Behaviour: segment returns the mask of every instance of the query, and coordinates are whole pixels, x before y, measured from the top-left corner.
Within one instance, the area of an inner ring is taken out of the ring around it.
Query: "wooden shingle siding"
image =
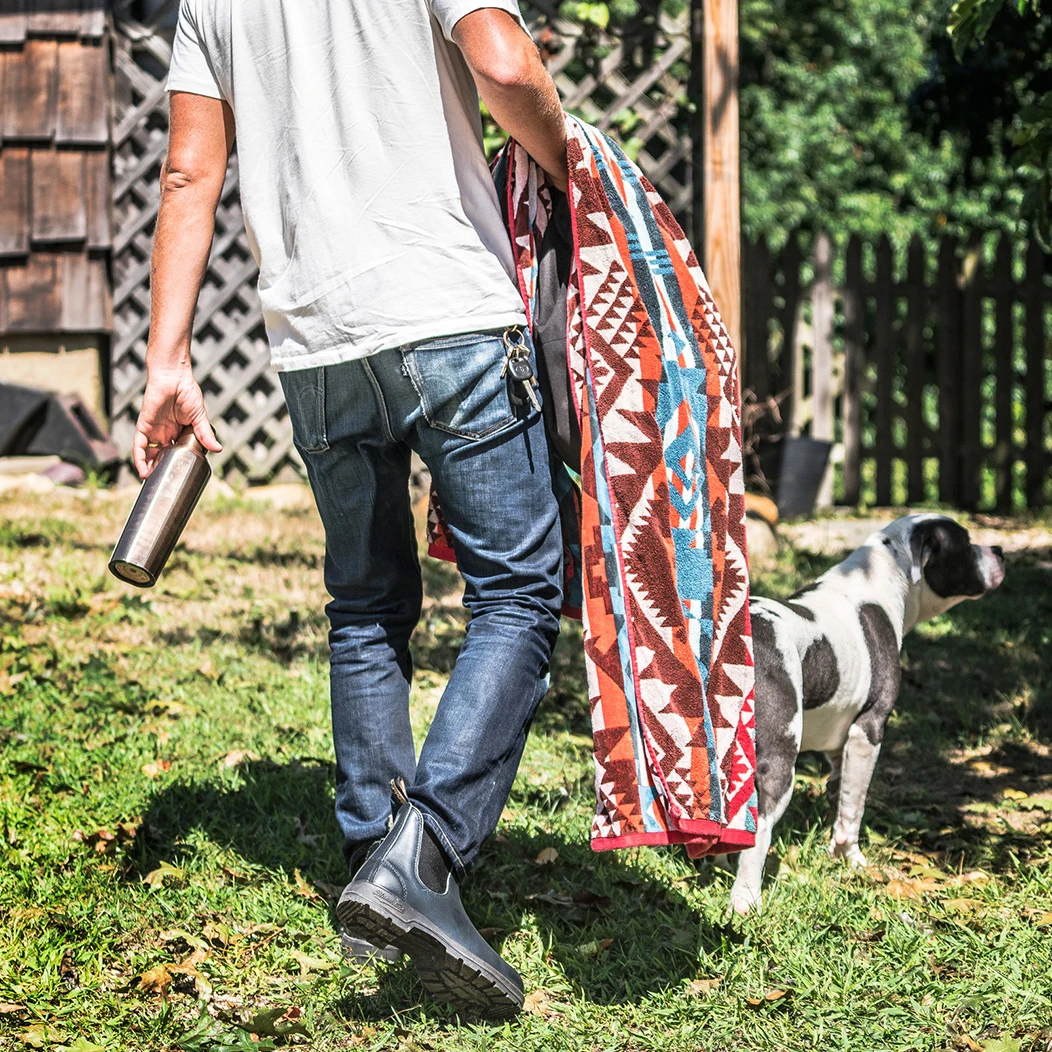
[[[85,177],[84,154],[80,151],[70,151],[47,148],[31,150],[31,197],[33,208],[31,238],[34,243],[85,242],[87,235],[86,203],[83,193]]]
[[[87,219],[86,243],[89,250],[109,250],[113,245],[113,200],[109,150],[104,148],[84,151],[85,173],[84,196],[86,201]]]
[[[5,142],[11,139],[23,141],[50,141],[54,135],[57,107],[57,70],[58,44],[54,40],[27,40],[21,50],[4,52],[3,126],[0,132]]]
[[[62,145],[83,144],[104,145],[109,141],[109,125],[107,107],[99,103],[108,95],[108,56],[102,43],[71,41],[58,44],[58,93],[55,141]]]
[[[0,0],[0,255],[0,332],[108,332],[112,327],[110,260],[113,238],[113,186],[111,164],[112,63],[105,0]]]
[[[27,16],[25,10],[25,0],[3,0],[0,10],[0,44],[20,44],[25,40],[27,28]]]
[[[28,149],[23,147],[7,147],[0,150],[0,256],[23,255],[29,252],[29,232],[30,220],[29,183],[30,173]]]
[[[59,330],[62,317],[62,295],[64,283],[63,253],[33,252],[24,266],[4,268],[4,292],[7,303],[6,322],[8,330],[14,332],[51,332]]]
[[[82,16],[79,3],[68,0],[29,0],[27,7],[27,34],[53,37],[58,36],[78,36],[81,30]]]
[[[112,328],[112,301],[108,270],[104,256],[66,253],[63,258],[62,313],[55,328],[65,331],[107,331]]]

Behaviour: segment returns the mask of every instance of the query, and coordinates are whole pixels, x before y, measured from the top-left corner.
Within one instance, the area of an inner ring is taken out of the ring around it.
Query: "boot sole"
[[[361,888],[347,889],[337,905],[337,918],[350,933],[375,945],[393,945],[410,957],[428,991],[437,999],[449,1004],[459,1013],[491,1019],[508,1019],[520,1013],[524,995],[492,968],[462,947],[443,938],[442,933],[421,914],[364,883]]]

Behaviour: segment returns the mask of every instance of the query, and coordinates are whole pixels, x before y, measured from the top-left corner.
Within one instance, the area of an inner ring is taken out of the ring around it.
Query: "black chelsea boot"
[[[400,807],[394,826],[345,889],[337,905],[337,917],[351,936],[366,940],[374,946],[394,946],[408,954],[430,993],[463,1014],[494,1019],[511,1017],[520,1011],[525,996],[520,976],[483,939],[463,909],[456,880],[442,859],[442,874],[434,874],[436,847],[422,842],[427,835],[422,814],[410,801]],[[428,882],[421,876],[421,850],[428,852]],[[440,892],[428,885],[444,884]]]

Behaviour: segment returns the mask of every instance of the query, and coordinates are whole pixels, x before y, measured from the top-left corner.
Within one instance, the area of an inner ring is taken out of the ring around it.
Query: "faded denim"
[[[561,540],[541,414],[513,405],[502,369],[505,350],[501,332],[447,337],[337,365],[280,373],[298,448],[304,460],[326,532],[325,580],[329,593],[332,722],[337,765],[336,812],[348,858],[386,832],[391,810],[389,782],[400,777],[460,875],[497,824],[512,784],[536,707],[546,689],[549,658],[558,632],[561,601]],[[408,486],[413,450],[429,468],[455,548],[471,619],[456,665],[417,759],[409,720],[410,638],[421,611],[422,589]]]

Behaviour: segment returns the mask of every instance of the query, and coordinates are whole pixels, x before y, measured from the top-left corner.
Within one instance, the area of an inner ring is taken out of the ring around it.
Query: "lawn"
[[[345,1049],[669,1050],[936,1049],[1037,1052],[1052,1045],[1052,550],[1014,551],[1001,591],[923,626],[907,641],[903,691],[876,774],[863,840],[870,866],[855,873],[827,858],[828,817],[820,758],[801,758],[793,804],[777,832],[764,913],[741,922],[727,918],[728,875],[675,849],[591,854],[588,839],[593,801],[589,727],[579,628],[567,622],[552,682],[501,825],[463,891],[470,914],[526,980],[527,1011],[500,1028],[460,1023],[427,995],[408,963],[363,965],[343,961],[332,909],[344,877],[334,821],[320,531],[315,513],[300,502],[277,507],[228,496],[201,506],[158,589],[140,593],[109,579],[104,566],[132,495],[6,493],[0,504],[0,1047],[80,1050]],[[422,734],[446,680],[465,623],[452,571],[426,561],[427,608],[415,642],[414,712]],[[782,595],[834,561],[826,554],[787,549],[756,588]]]

